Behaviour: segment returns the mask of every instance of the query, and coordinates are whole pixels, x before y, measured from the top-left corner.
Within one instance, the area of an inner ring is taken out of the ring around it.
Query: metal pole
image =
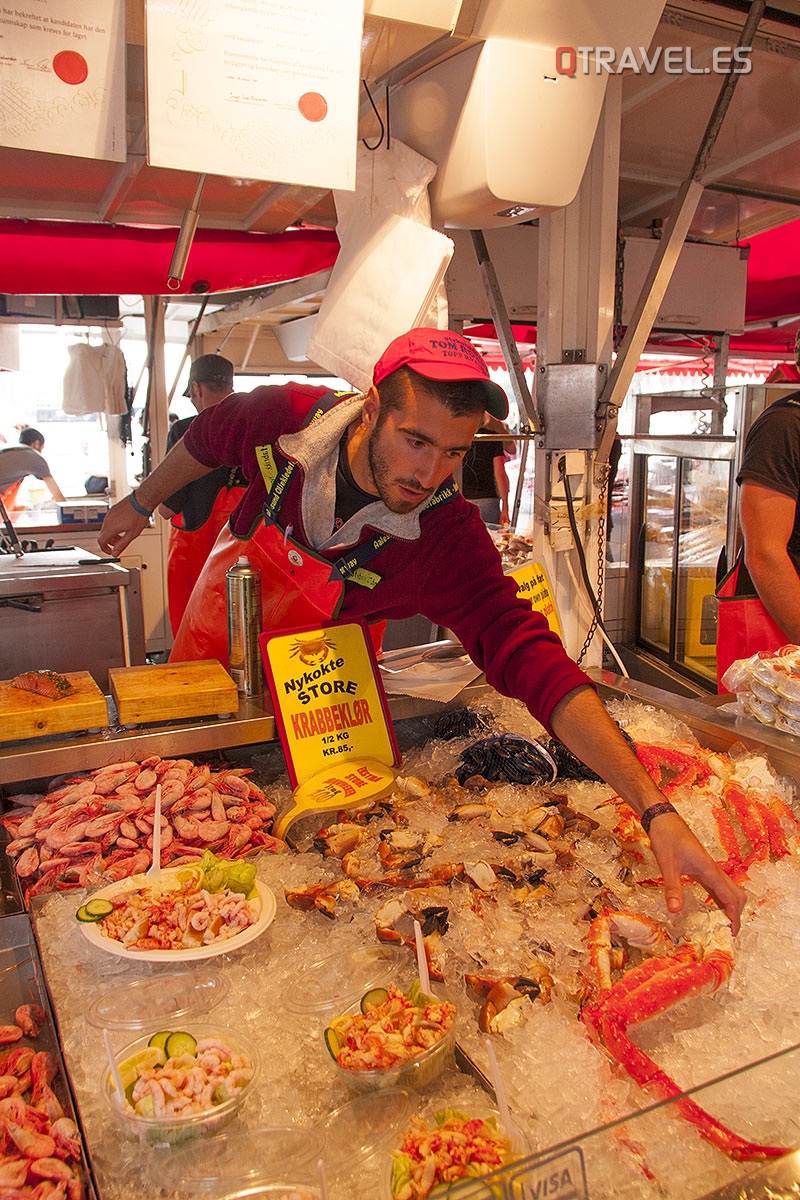
[[[471,230],[470,232],[480,272],[492,317],[510,377],[512,391],[521,413],[525,414],[534,432],[543,432],[532,399],[531,394],[524,377],[524,373],[495,270],[490,257],[482,230]]]
[[[740,76],[729,69],[725,77],[696,154],[690,174],[677,193],[665,226],[665,232],[659,244],[601,399],[600,404],[620,407],[629,387],[667,289],[681,249],[704,188],[700,181],[715,143]],[[753,0],[736,48],[751,46],[767,0]]]
[[[199,310],[190,330],[180,363],[168,395],[168,407],[172,400],[184,365],[188,357],[190,352],[189,348],[194,338],[208,303],[208,297],[206,294],[203,299]]]

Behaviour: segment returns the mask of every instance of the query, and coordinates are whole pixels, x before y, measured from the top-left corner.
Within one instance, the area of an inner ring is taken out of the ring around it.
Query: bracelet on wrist
[[[649,835],[651,823],[657,816],[669,813],[673,813],[678,814],[675,808],[669,801],[663,801],[654,804],[647,808],[641,815],[639,819],[644,830],[645,834]]]
[[[135,512],[142,516],[149,518],[153,517],[153,511],[146,508],[139,503],[135,495],[135,491],[131,491],[128,496],[129,501]]]

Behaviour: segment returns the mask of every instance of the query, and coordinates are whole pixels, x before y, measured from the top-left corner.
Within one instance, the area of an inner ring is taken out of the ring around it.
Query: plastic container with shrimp
[[[120,1097],[108,1066],[104,1067],[101,1079],[101,1090],[109,1107],[128,1136],[153,1145],[176,1145],[193,1138],[218,1132],[234,1117],[252,1091],[260,1066],[258,1051],[248,1039],[225,1028],[187,1021],[177,1032],[188,1034],[200,1044],[204,1041],[213,1040],[247,1063],[242,1084],[232,1085],[232,1094],[228,1094],[224,1082],[214,1089],[209,1100],[196,1110],[183,1113],[164,1111],[159,1113],[155,1107],[152,1113],[137,1111],[129,1097]],[[136,1055],[148,1050],[150,1037],[158,1031],[155,1026],[150,1033],[144,1035],[115,1054],[118,1067]],[[188,1058],[183,1064],[178,1056],[172,1078],[187,1074]]]
[[[325,1030],[325,1041],[338,1074],[353,1092],[368,1092],[383,1089],[406,1089],[419,1090],[425,1088],[439,1077],[452,1062],[456,1037],[455,1026],[453,1022],[432,1045],[415,1055],[381,1068],[355,1069],[341,1065],[335,1057],[330,1038],[332,1025]],[[346,1017],[358,1016],[363,1010],[361,1002],[349,1006],[341,1016]],[[439,997],[429,997],[442,1003]]]
[[[124,1034],[139,1036],[112,1050],[126,1096],[120,1096],[104,1051],[99,1090],[126,1136],[153,1145],[171,1146],[219,1131],[235,1116],[252,1091],[260,1070],[260,1056],[253,1042],[238,1031],[208,1021],[208,1013],[224,999],[230,987],[224,977],[209,969],[194,969],[144,979],[101,993],[87,1012],[88,1023],[105,1031],[109,1048],[114,1033],[117,1046]],[[190,1087],[183,1077],[193,1070],[191,1043],[212,1039],[243,1060],[228,1084],[225,1080],[228,1070],[220,1072],[212,1091],[180,1112],[183,1100],[166,1107],[153,1089],[153,1105],[138,1103],[139,1112],[134,1106],[133,1087],[140,1071],[135,1059],[153,1049],[152,1038],[166,1032],[189,1035],[184,1047],[154,1047],[164,1053],[139,1060],[142,1066],[161,1066],[161,1059],[174,1058],[176,1070],[167,1083],[178,1091]]]

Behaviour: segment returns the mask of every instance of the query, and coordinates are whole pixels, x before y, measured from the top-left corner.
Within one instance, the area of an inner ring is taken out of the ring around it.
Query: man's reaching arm
[[[204,466],[189,453],[182,439],[174,446],[155,470],[142,481],[135,490],[134,499],[139,506],[152,514],[162,502],[185,485],[211,472],[215,467]],[[98,542],[102,550],[116,556],[123,550],[149,525],[150,517],[135,510],[130,497],[126,496],[109,510],[99,535]]]

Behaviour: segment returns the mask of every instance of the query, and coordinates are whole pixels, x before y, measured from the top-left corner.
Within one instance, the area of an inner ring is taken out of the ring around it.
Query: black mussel
[[[525,838],[525,831],[513,830],[493,830],[492,833],[493,838],[502,844],[508,846],[514,845]]]
[[[444,713],[438,717],[434,730],[434,735],[444,740],[470,736],[471,734],[487,732],[493,727],[494,718],[490,710],[482,707],[474,709],[460,709]]]
[[[512,883],[518,882],[519,877],[514,871],[507,867],[502,865],[495,865],[493,869],[497,877],[508,881]]]
[[[463,785],[468,778],[479,774],[491,782],[506,782],[526,785],[552,783],[556,777],[556,766],[551,756],[539,742],[532,742],[513,734],[501,734],[484,739],[469,746],[462,752],[461,761],[455,772],[458,782]]]
[[[533,999],[539,996],[541,989],[540,983],[535,980],[525,977],[519,977],[514,980],[514,989],[523,995],[529,996]]]

